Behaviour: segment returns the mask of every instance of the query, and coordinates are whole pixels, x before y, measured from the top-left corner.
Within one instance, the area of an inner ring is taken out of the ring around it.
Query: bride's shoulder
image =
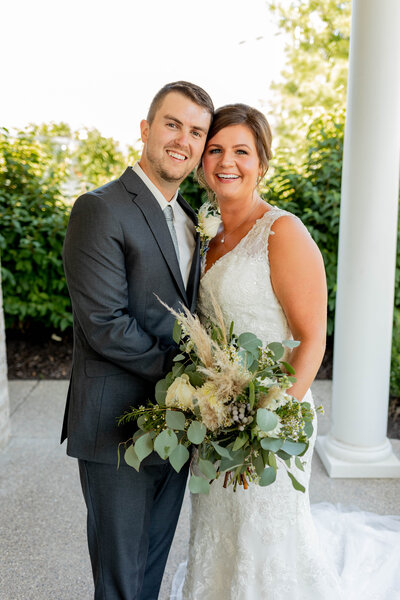
[[[289,233],[305,234],[309,236],[309,233],[299,217],[288,211],[271,205],[269,209],[264,215],[265,222],[270,229],[272,234],[280,233],[281,234]]]
[[[318,247],[311,236],[309,232],[299,217],[285,210],[277,209],[274,215],[271,215],[272,220],[270,230],[270,256],[275,251],[282,255],[282,253],[293,253],[300,256],[303,252],[307,254],[312,253],[319,253]]]

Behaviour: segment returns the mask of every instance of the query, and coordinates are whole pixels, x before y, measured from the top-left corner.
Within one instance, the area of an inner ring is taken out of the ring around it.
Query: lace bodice
[[[200,286],[198,308],[200,316],[212,316],[211,292],[222,308],[227,327],[233,319],[235,325],[234,330],[238,334],[248,331],[255,333],[264,342],[279,341],[292,338],[286,317],[275,295],[270,278],[270,268],[268,256],[268,244],[269,236],[274,234],[271,228],[276,219],[290,213],[274,207],[258,219],[250,231],[238,244],[233,250],[223,256],[203,275]]]

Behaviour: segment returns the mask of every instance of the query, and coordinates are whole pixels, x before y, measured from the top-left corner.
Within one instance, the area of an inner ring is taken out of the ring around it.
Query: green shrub
[[[393,326],[392,348],[391,361],[390,390],[391,395],[400,398],[400,308],[395,307],[394,313]]]
[[[191,206],[194,210],[198,210],[206,198],[206,192],[202,189],[200,187],[196,179],[193,171],[180,185],[179,190],[185,199]]]
[[[72,324],[71,307],[62,264],[62,247],[69,215],[69,209],[61,200],[57,183],[62,180],[54,170],[51,158],[43,146],[26,132],[21,132],[15,137],[11,137],[6,129],[1,129],[0,134],[0,245],[2,269],[2,280],[6,328],[27,329],[32,323],[48,328],[64,330]]]

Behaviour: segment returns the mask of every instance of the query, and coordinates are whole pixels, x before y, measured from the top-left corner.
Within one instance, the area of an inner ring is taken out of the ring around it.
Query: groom
[[[61,441],[68,437],[67,454],[78,458],[81,482],[87,509],[87,533],[95,587],[95,600],[156,600],[184,494],[187,469],[177,473],[154,453],[143,462],[139,473],[124,463],[116,469],[118,444],[132,436],[131,427],[116,427],[116,418],[132,406],[138,406],[153,398],[155,383],[169,371],[177,351],[172,339],[173,317],[158,301],[156,295],[178,311],[181,302],[194,311],[199,280],[199,238],[195,231],[196,215],[178,192],[178,186],[200,161],[213,112],[213,104],[207,93],[194,84],[180,81],[165,85],[153,99],[146,120],[141,122],[141,135],[144,146],[140,162],[125,171],[120,178],[80,197],[73,206],[64,246],[64,264],[74,315],[74,344],[73,367],[68,395]]]

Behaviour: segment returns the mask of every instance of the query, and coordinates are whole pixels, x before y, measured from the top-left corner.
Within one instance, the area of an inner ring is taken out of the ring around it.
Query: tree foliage
[[[282,80],[271,85],[275,92],[275,100],[272,112],[276,121],[275,131],[281,152],[286,151],[299,165],[305,160],[307,150],[304,146],[304,140],[310,126],[316,119],[325,115],[341,113],[345,105],[347,81],[351,4],[350,0],[272,0],[268,3],[280,27],[286,35],[286,64],[281,74]]]

